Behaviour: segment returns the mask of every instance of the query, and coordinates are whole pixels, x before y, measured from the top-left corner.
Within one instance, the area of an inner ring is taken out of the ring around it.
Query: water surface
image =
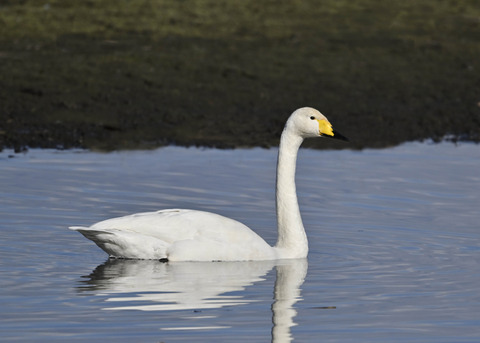
[[[10,159],[8,150],[0,153],[0,300],[0,341],[59,341],[178,342],[182,341],[227,342],[319,342],[480,342],[480,214],[480,146],[471,144],[454,145],[409,143],[396,148],[358,152],[301,150],[297,171],[297,185],[301,209],[310,244],[309,260],[268,262],[198,263],[160,263],[153,261],[108,261],[106,255],[91,242],[66,228],[71,225],[87,225],[111,217],[166,208],[191,208],[216,212],[239,220],[253,228],[272,245],[275,241],[274,193],[276,150],[259,149],[226,151],[170,147],[151,151],[120,152],[107,154],[79,151],[34,150]]]

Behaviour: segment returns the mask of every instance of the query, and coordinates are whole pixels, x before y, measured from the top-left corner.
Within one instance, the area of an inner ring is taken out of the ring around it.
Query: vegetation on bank
[[[480,7],[477,0],[414,0],[396,1],[356,0],[292,1],[144,0],[25,0],[21,1],[5,0],[0,3],[0,146],[20,150],[26,147],[113,149],[154,147],[169,144],[227,147],[276,145],[285,120],[294,109],[304,106],[316,107],[330,119],[338,131],[351,139],[351,144],[333,141],[309,142],[312,146],[336,148],[386,147],[410,140],[453,138],[480,141]]]

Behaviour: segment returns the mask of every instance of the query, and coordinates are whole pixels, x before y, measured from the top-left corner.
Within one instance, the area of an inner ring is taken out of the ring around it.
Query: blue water
[[[122,342],[387,342],[480,342],[480,146],[472,144],[448,144],[409,143],[392,149],[357,151],[327,151],[301,150],[297,171],[297,185],[301,209],[311,251],[307,260],[272,262],[200,263],[162,263],[151,261],[109,261],[102,251],[79,234],[65,229],[72,225],[88,225],[110,217],[165,208],[191,208],[216,212],[244,222],[272,244],[276,241],[274,202],[276,150],[210,150],[169,147],[156,150],[108,153],[32,150],[9,159],[10,151],[0,152],[0,341],[51,342],[115,341]]]

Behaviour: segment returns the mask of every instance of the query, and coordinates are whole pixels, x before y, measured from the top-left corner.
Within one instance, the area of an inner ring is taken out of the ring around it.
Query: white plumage
[[[304,138],[325,136],[342,139],[346,139],[333,130],[327,119],[317,110],[310,108],[301,108],[293,113],[288,120],[281,137],[278,160],[276,193],[278,236],[277,244],[272,248],[260,236],[243,224],[235,220],[213,213],[193,210],[173,209],[137,214],[105,220],[88,227],[70,227],[94,242],[112,257],[136,259],[155,259],[173,261],[233,261],[266,260],[307,257],[308,244],[298,205],[295,186],[295,168],[297,153]]]

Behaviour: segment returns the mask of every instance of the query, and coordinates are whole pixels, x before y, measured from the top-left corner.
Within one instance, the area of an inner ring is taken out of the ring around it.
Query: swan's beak
[[[333,134],[334,135],[329,137],[341,140],[346,141],[347,141],[348,143],[349,139],[338,132],[334,130],[332,130]]]
[[[350,141],[346,137],[341,134],[333,129],[331,124],[327,120],[323,119],[318,120],[317,118],[317,120],[319,124],[319,135],[324,137],[328,137],[342,140],[346,141]]]

